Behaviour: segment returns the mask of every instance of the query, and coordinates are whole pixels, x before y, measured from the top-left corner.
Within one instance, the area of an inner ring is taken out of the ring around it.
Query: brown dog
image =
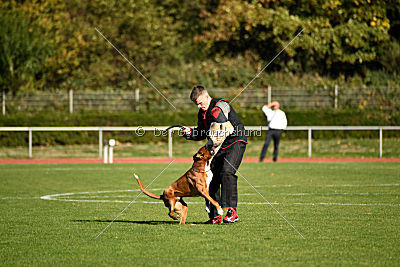
[[[202,196],[216,207],[219,215],[223,215],[223,210],[217,202],[209,196],[209,184],[212,178],[212,173],[210,170],[210,164],[213,157],[209,150],[205,147],[202,147],[193,157],[194,161],[192,168],[172,184],[165,189],[162,195],[156,195],[151,193],[145,189],[139,178],[135,173],[135,176],[143,193],[155,199],[162,199],[165,205],[169,210],[168,215],[175,220],[180,219],[180,224],[185,224],[188,210],[187,205],[183,200],[182,197],[189,197]],[[174,215],[175,211],[179,216]]]

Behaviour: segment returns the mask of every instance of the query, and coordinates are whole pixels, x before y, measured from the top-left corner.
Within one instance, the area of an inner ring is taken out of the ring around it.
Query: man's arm
[[[229,120],[230,104],[227,102],[223,100],[217,103],[217,104],[211,111],[212,118],[212,122],[220,123],[224,123],[228,121]]]
[[[222,99],[211,111],[212,118],[212,122],[210,126],[210,131],[209,135],[210,139],[208,143],[209,146],[217,147],[221,145],[225,140],[228,136],[234,132],[234,128],[229,120],[230,104]]]
[[[201,122],[200,115],[198,115],[198,123],[197,127],[192,128],[188,127],[184,127],[183,132],[183,137],[187,139],[188,140],[198,141],[203,140],[206,138],[206,131],[203,124]]]
[[[264,105],[262,108],[262,110],[267,118],[269,121],[269,119],[273,114],[272,115],[271,103],[267,104],[269,105]]]
[[[273,108],[274,110],[276,105],[278,107],[280,106],[278,101],[272,101],[272,102],[267,104],[262,107],[262,111],[263,111],[268,120],[273,116]]]
[[[286,115],[282,110],[283,116],[283,121],[284,129],[286,129],[287,125],[287,119]]]

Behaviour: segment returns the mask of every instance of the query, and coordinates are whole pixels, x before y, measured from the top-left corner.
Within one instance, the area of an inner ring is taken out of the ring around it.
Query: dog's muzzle
[[[205,146],[206,148],[207,149],[208,149],[212,157],[213,155],[214,157],[215,151],[213,144],[213,141],[210,139],[209,139]]]

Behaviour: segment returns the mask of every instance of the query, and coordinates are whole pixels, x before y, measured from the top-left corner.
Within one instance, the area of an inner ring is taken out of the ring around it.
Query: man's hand
[[[183,134],[186,136],[190,136],[191,132],[191,129],[188,127],[183,126],[182,129]]]
[[[267,108],[271,108],[276,109],[274,108],[278,109],[280,106],[279,102],[277,101],[273,101],[265,106],[267,106]]]

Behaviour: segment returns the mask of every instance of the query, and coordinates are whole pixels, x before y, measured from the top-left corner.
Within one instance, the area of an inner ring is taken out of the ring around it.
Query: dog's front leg
[[[211,198],[208,191],[204,186],[200,186],[196,185],[197,189],[201,195],[205,198],[211,203],[215,206],[218,212],[218,214],[222,216],[223,215],[223,211],[221,207],[218,203],[218,202]]]

